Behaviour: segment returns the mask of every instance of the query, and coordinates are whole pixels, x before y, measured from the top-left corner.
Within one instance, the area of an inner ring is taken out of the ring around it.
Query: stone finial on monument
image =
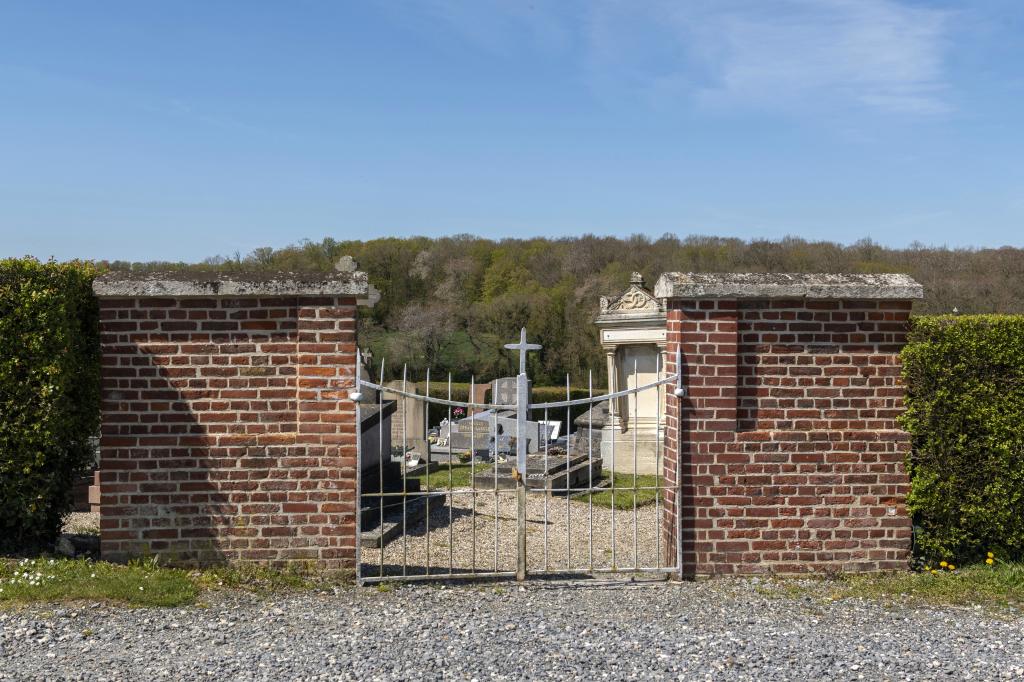
[[[352,256],[348,255],[344,255],[339,258],[335,264],[334,269],[339,272],[353,272],[358,270],[358,264]]]

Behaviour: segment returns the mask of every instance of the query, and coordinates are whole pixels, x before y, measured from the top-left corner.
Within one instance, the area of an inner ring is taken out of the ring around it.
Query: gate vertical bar
[[[676,388],[673,393],[676,398],[676,432],[675,465],[676,469],[675,516],[676,525],[675,529],[676,555],[678,578],[681,582],[684,578],[682,542],[682,493],[683,489],[682,478],[683,427],[682,410],[683,412],[682,398],[686,396],[686,390],[683,385],[682,354],[681,344],[677,341],[676,350]]]
[[[427,438],[424,475],[425,491],[425,542],[426,548],[425,572],[428,576],[431,571],[430,536],[430,479],[432,459],[431,454],[431,446],[429,438],[430,428],[430,405],[428,401],[424,410],[424,432]],[[430,368],[427,367],[424,393],[425,397],[430,397]]]
[[[518,581],[525,581],[527,572],[526,539],[526,527],[527,497],[526,480],[527,448],[526,429],[529,394],[527,375],[525,371],[521,371],[517,378],[517,468],[518,472],[517,481],[517,544],[518,550],[516,576]],[[521,370],[525,370],[525,348],[521,352],[522,363]]]
[[[355,403],[356,437],[356,466],[355,529],[356,540],[355,545],[356,576],[358,585],[362,586],[361,537],[362,461],[361,426],[361,410],[360,406],[361,396],[360,373],[361,355],[357,346],[356,350],[352,389],[348,396]]]
[[[384,390],[379,390],[378,395],[377,430],[378,434],[378,500],[380,512],[379,516],[380,522],[379,529],[381,534],[380,553],[380,566],[379,575],[383,578],[385,567],[385,544],[383,540],[385,512],[384,508],[387,499],[384,492],[384,469],[383,434],[384,430],[383,411],[383,402]],[[384,383],[384,358],[382,358],[379,375],[378,384],[383,387]]]
[[[632,397],[633,407],[633,413],[630,427],[633,432],[632,442],[633,450],[633,489],[632,493],[633,507],[633,549],[634,569],[639,569],[638,542],[638,509],[637,505],[638,485],[638,466],[637,439],[638,397],[635,393]],[[634,359],[633,383],[635,388],[639,386],[638,367],[638,361]]]
[[[407,511],[408,488],[406,455],[408,451],[407,420],[409,404],[407,397],[402,396],[402,454],[401,458],[402,486],[402,526],[403,558],[402,575],[406,576],[408,572],[408,544]],[[403,392],[407,392],[407,364],[403,364],[402,387]]]
[[[663,561],[661,546],[662,527],[661,488],[664,477],[662,457],[661,429],[662,413],[661,389],[659,385],[656,396],[655,448],[655,517],[658,527],[655,536],[656,546],[655,550],[657,567],[661,569]],[[656,360],[656,376],[659,381],[663,378],[662,353],[658,352]]]
[[[476,489],[475,468],[476,456],[475,433],[475,425],[470,431],[470,473],[471,507],[472,540],[471,553],[471,572],[476,573]],[[475,399],[475,374],[471,376],[469,399],[467,402],[472,403]],[[474,408],[467,406],[466,413],[466,417],[475,416]]]
[[[565,480],[566,488],[565,492],[566,504],[566,570],[570,572],[572,568],[571,553],[571,499],[572,495],[570,481],[570,453],[568,445],[572,423],[571,418],[571,406],[567,404],[566,409],[566,459]],[[570,401],[571,397],[570,378],[568,372],[566,375],[566,402]]]

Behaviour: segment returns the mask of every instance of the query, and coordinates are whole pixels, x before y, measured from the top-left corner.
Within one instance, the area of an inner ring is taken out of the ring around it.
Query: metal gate
[[[515,380],[515,400],[499,404],[452,400],[451,375],[447,380],[447,398],[430,397],[430,370],[423,395],[408,390],[407,369],[402,370],[401,388],[384,386],[385,365],[381,363],[377,383],[361,377],[362,359],[357,356],[355,389],[349,396],[356,402],[358,427],[376,409],[377,448],[367,447],[365,432],[357,434],[356,562],[358,583],[504,577],[522,580],[535,575],[592,575],[608,573],[678,574],[682,565],[678,530],[666,522],[666,494],[673,485],[674,499],[679,501],[679,459],[671,463],[675,474],[667,481],[660,423],[664,407],[661,386],[674,385],[674,396],[685,396],[681,374],[666,376],[658,353],[656,381],[595,397],[592,376],[588,379],[587,397],[573,399],[567,375],[565,400],[531,403],[526,364],[527,352],[542,348],[527,342],[524,328],[518,342],[504,347],[519,352],[519,372]],[[447,410],[447,443],[440,437],[428,444],[420,462],[410,460],[405,418],[398,453],[385,452],[385,393],[402,400],[423,401],[427,430],[431,404]],[[636,414],[639,393],[657,392],[657,432],[654,441],[654,474],[638,474]],[[453,419],[461,414],[470,417],[468,456],[463,459],[454,447]],[[633,395],[632,443],[616,424],[616,405]],[[606,404],[611,426],[610,444],[601,439],[595,453],[595,407]],[[586,426],[572,432],[572,410],[588,407]],[[553,432],[564,413],[565,437]],[[365,451],[376,449],[375,463]],[[476,381],[471,382],[470,399],[475,395]],[[377,392],[376,402],[367,400],[370,392]],[[503,426],[513,426],[514,434],[507,434]],[[676,368],[682,367],[677,349]]]

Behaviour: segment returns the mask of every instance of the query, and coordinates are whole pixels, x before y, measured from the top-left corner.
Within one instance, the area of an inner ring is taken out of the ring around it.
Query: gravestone
[[[447,437],[446,446],[450,445],[453,450],[468,451],[472,448],[478,452],[487,449],[489,441],[493,439],[497,431],[514,438],[518,435],[517,419],[514,411],[485,411],[458,421],[453,429],[443,428],[443,434]],[[522,436],[527,440],[527,453],[538,452],[550,438],[550,434],[556,427],[555,422],[546,423],[534,421],[527,421]]]
[[[517,377],[503,377],[494,380],[491,384],[491,403],[497,405],[516,405],[517,401]],[[527,380],[527,389],[528,395],[532,394],[532,381]]]
[[[395,398],[397,406],[396,412],[392,421],[392,444],[399,448],[404,448],[406,452],[414,450],[423,454],[427,452],[424,445],[426,441],[426,403],[418,399],[385,392],[385,398]],[[419,388],[416,383],[393,380],[384,385],[390,389],[404,390],[410,393],[419,394]]]
[[[571,437],[570,450],[573,454],[587,454],[591,452],[600,455],[602,446],[603,430],[608,421],[609,416],[608,403],[602,402],[595,405],[589,410],[577,417],[573,422],[575,429]]]

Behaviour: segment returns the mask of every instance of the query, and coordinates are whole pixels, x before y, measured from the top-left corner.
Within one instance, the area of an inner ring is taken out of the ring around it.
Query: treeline
[[[112,269],[329,270],[342,255],[352,255],[382,294],[381,302],[363,314],[360,343],[371,348],[378,363],[383,357],[387,376],[396,377],[407,362],[411,378],[421,379],[428,366],[434,379],[469,380],[471,375],[484,379],[515,373],[512,355],[500,348],[526,326],[531,340],[544,344],[544,350],[533,355],[530,370],[537,384],[561,384],[568,372],[575,385],[585,385],[588,370],[594,369],[595,384],[603,386],[604,364],[594,322],[600,296],[616,294],[626,288],[631,271],[642,271],[651,287],[659,274],[668,271],[734,272],[906,272],[925,286],[926,299],[915,307],[916,312],[1024,313],[1024,250],[1007,247],[996,249],[949,249],[913,245],[904,249],[889,249],[865,239],[850,245],[788,238],[779,241],[730,239],[704,236],[649,238],[638,234],[625,239],[587,235],[581,237],[490,240],[468,235],[437,238],[388,238],[365,241],[307,241],[281,249],[260,248],[247,255],[210,258],[200,264],[106,262]]]

